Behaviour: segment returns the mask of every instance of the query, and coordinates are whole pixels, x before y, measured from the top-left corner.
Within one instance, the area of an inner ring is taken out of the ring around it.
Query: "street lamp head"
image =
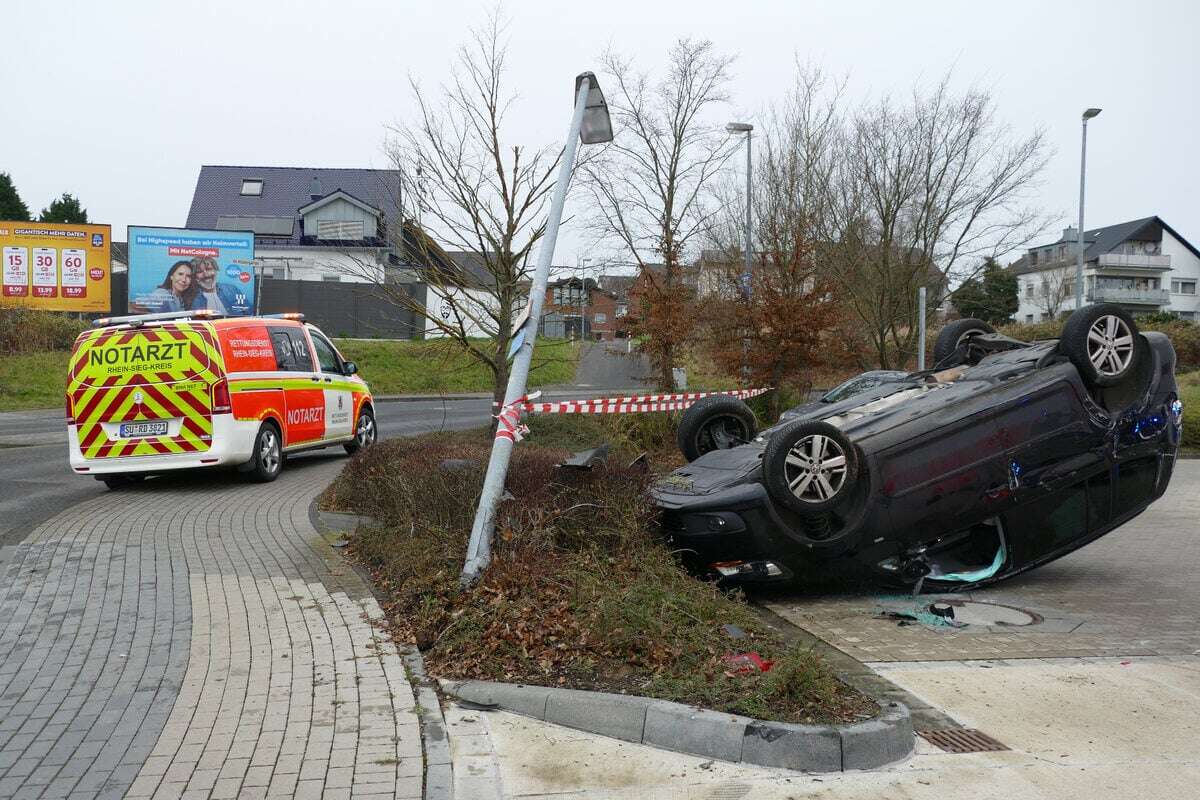
[[[753,124],[732,122],[727,124],[725,129],[729,133],[746,133],[751,132],[754,128]]]
[[[580,139],[583,144],[605,143],[613,140],[614,136],[607,105],[595,75],[591,72],[584,72],[577,76],[575,87],[576,96],[585,81],[588,83],[589,89],[580,131]]]
[[[1100,114],[1102,109],[1096,108],[1089,108],[1084,111],[1082,116],[1084,120],[1090,119]]]

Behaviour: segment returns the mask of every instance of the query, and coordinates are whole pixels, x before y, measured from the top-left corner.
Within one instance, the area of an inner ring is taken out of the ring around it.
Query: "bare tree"
[[[838,102],[844,83],[830,80],[819,68],[802,64],[787,99],[770,113],[757,140],[758,157],[753,176],[754,247],[750,298],[741,298],[746,194],[739,180],[727,181],[720,189],[722,213],[715,217],[708,236],[716,251],[705,256],[716,259],[715,292],[707,301],[703,315],[708,349],[729,372],[737,372],[744,360],[752,381],[778,387],[788,385],[802,390],[812,367],[839,353],[829,346],[830,331],[843,312],[832,291],[834,287],[818,265],[818,240],[835,170],[840,124]]]
[[[492,371],[494,399],[502,401],[509,374],[508,352],[515,318],[526,303],[532,268],[530,258],[546,227],[545,209],[562,149],[511,144],[506,138],[505,117],[513,98],[504,85],[507,46],[504,37],[504,20],[495,9],[484,26],[472,31],[470,40],[459,49],[449,82],[436,93],[427,92],[415,80],[409,81],[416,108],[413,121],[390,128],[387,156],[405,177],[406,192],[397,199],[404,224],[389,232],[392,247],[427,286],[428,298],[424,303],[373,264],[363,263],[353,271],[375,284],[375,291],[413,314],[435,335],[444,337]],[[465,257],[451,258],[446,251],[465,250]]]
[[[1030,279],[1035,281],[1035,296],[1038,306],[1043,310],[1049,320],[1056,319],[1063,310],[1063,305],[1067,299],[1073,297],[1074,291],[1075,270],[1073,266],[1057,266],[1050,269],[1030,275]]]
[[[1048,221],[1025,204],[1047,161],[1047,148],[1040,130],[1018,138],[994,118],[994,103],[988,92],[973,90],[957,95],[951,92],[948,75],[928,94],[915,89],[910,101],[900,104],[887,96],[856,111],[844,135],[824,241],[830,243],[825,258],[847,304],[863,323],[881,367],[902,364],[915,353],[917,289],[927,287],[931,314],[961,281],[973,277],[987,257],[997,257],[1025,245],[1044,230]]]
[[[680,39],[671,47],[667,72],[660,80],[636,69],[632,61],[611,51],[603,56],[603,68],[611,80],[608,100],[617,138],[583,169],[596,207],[591,222],[593,231],[636,265],[640,272],[635,294],[637,306],[630,309],[631,332],[645,337],[641,346],[648,356],[664,390],[673,387],[672,371],[681,345],[690,337],[695,320],[690,304],[692,283],[683,279],[684,260],[694,239],[705,231],[716,208],[709,191],[715,174],[738,144],[722,132],[721,120],[714,120],[711,113],[728,102],[727,87],[732,59],[717,53],[712,42]]]

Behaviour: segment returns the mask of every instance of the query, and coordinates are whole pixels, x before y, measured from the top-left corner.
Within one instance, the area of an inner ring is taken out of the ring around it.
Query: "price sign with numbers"
[[[106,312],[110,309],[111,281],[111,228],[106,225],[48,223],[0,220],[0,250],[3,284],[0,293],[0,306],[21,306],[51,311]]]
[[[58,252],[55,248],[33,248],[33,267],[32,272],[33,282],[33,296],[43,298],[57,297],[58,291]]]
[[[26,247],[4,247],[2,252],[3,262],[3,297],[24,297],[28,295],[29,289],[29,255]]]
[[[87,289],[87,256],[86,251],[82,249],[71,248],[61,250],[61,284],[63,297],[86,297]]]

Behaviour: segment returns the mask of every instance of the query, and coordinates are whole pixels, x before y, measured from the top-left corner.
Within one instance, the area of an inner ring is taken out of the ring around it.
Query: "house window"
[[[354,240],[363,239],[365,235],[365,224],[362,220],[354,221],[320,220],[317,223],[317,238],[335,240]]]
[[[553,288],[553,293],[552,300],[555,305],[577,306],[582,304],[582,290],[577,286],[559,286]]]
[[[1195,295],[1197,292],[1197,280],[1172,280],[1171,285],[1171,289],[1172,293],[1180,294]]]
[[[263,181],[260,179],[243,179],[240,194],[243,196],[261,196],[263,188]]]
[[[617,305],[615,311],[615,318],[621,318],[626,316],[628,312],[627,304],[622,303]]]
[[[607,322],[607,315],[604,313],[597,313],[593,315],[593,322],[596,323],[603,324]]]
[[[322,275],[322,281],[327,282],[341,282],[341,276],[337,274],[329,274],[327,273]]]
[[[1034,298],[1034,284],[1032,279],[1026,285],[1026,298]]]
[[[1196,315],[1194,311],[1178,311],[1174,312],[1176,317],[1183,320],[1196,320]]]
[[[1038,262],[1038,253],[1035,251],[1030,251],[1030,266],[1037,266]]]

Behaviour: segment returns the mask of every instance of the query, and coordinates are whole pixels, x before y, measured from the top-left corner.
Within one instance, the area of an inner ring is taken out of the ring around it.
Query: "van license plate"
[[[122,423],[118,432],[121,438],[128,438],[154,436],[165,436],[168,431],[168,423],[164,421],[154,422]]]

